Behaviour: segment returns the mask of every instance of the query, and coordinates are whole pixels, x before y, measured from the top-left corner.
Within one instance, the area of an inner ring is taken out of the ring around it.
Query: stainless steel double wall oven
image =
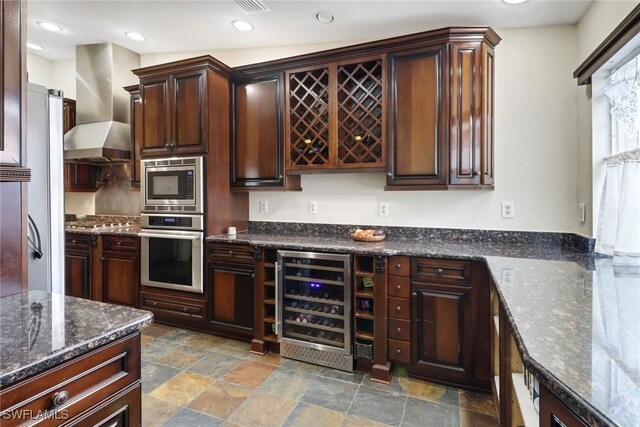
[[[204,210],[203,186],[204,180],[203,157],[194,157],[166,158],[141,160],[141,201],[142,211],[141,218],[142,230],[140,234],[141,240],[141,284],[145,286],[177,290],[203,294],[204,219]]]

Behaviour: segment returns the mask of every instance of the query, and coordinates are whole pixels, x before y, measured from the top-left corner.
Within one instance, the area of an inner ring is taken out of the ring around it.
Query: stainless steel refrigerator
[[[28,185],[28,255],[28,290],[44,290],[64,295],[64,175],[63,152],[63,101],[61,92],[30,83],[27,90],[26,155],[27,167],[31,168],[31,179]]]

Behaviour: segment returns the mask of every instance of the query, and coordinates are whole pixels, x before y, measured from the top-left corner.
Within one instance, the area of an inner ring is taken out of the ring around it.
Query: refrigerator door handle
[[[27,237],[29,243],[30,243],[34,250],[33,254],[36,259],[41,259],[44,255],[41,248],[42,244],[40,233],[38,228],[35,222],[32,217],[28,213],[29,230],[33,230],[35,234],[37,242],[38,243],[34,242],[28,232]]]

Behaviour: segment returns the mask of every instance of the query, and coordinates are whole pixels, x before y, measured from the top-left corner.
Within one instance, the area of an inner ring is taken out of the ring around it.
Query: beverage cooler
[[[276,328],[280,343],[280,354],[285,357],[352,372],[353,366],[351,311],[351,255],[330,254],[306,252],[278,251],[276,290],[277,297],[276,320]]]

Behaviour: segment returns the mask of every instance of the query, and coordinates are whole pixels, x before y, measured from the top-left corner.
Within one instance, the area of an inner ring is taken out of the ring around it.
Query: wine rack
[[[356,256],[354,260],[354,316],[355,320],[354,333],[356,352],[356,358],[363,359],[372,359],[375,336],[374,304],[375,300],[375,287],[374,258],[370,256]]]
[[[279,296],[276,320],[276,329],[279,333],[281,355],[348,371],[353,371],[353,360],[351,346],[351,255],[325,254],[306,252],[278,251],[277,276],[276,288]]]
[[[302,173],[319,169],[384,169],[386,161],[384,108],[385,98],[385,87],[384,83],[386,62],[381,56],[362,59],[356,62],[333,63],[320,67],[287,71],[287,78],[287,169],[292,173]]]
[[[369,166],[384,166],[383,147],[382,139],[384,134],[382,117],[383,105],[383,69],[382,60],[375,60],[366,62],[338,66],[338,163],[353,166],[360,165]]]
[[[324,68],[294,73],[289,75],[290,112],[289,116],[290,122],[290,145],[289,152],[290,162],[292,166],[326,165],[329,161],[329,70]]]

